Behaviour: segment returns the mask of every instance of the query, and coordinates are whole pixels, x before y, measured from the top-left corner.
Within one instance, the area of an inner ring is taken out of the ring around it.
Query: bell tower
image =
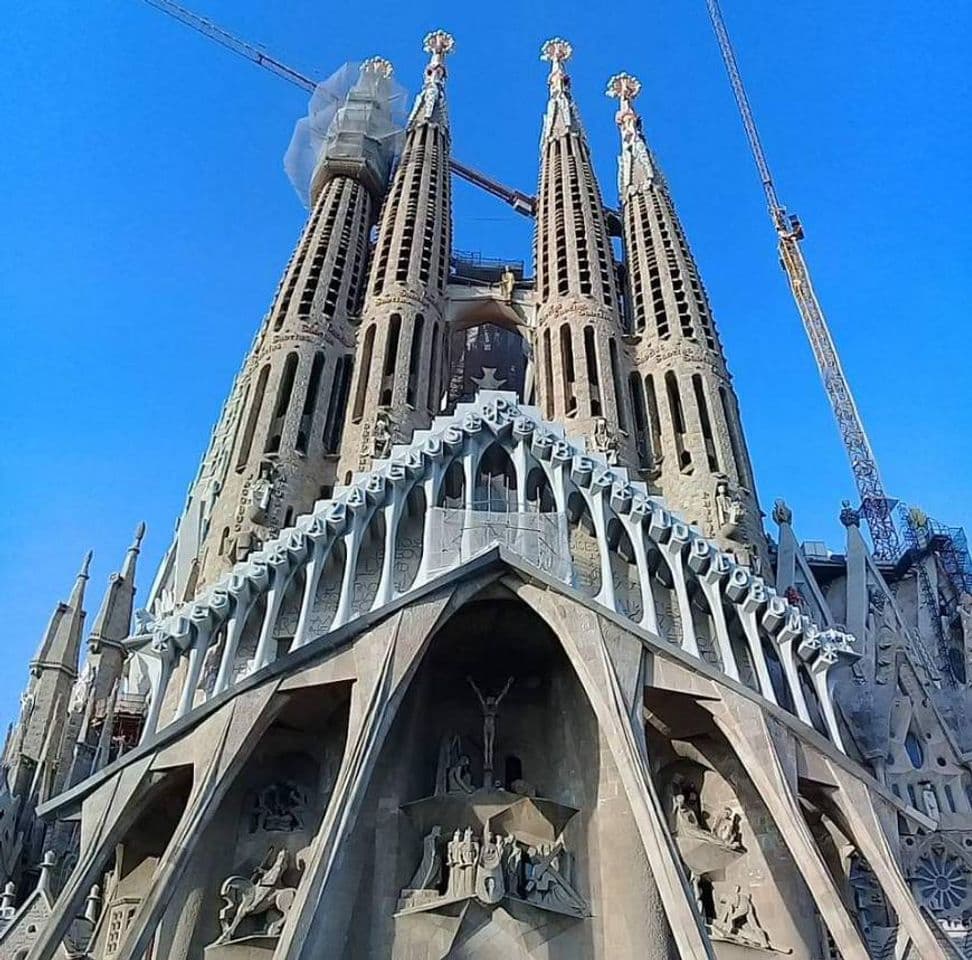
[[[629,282],[638,383],[632,382],[634,416],[656,484],[669,504],[747,561],[762,550],[763,537],[752,471],[735,394],[704,287],[664,179],[643,135],[641,120],[632,105],[642,86],[636,78],[623,72],[611,78],[606,93],[620,102],[616,117],[620,132],[619,188]]]
[[[407,124],[403,151],[383,210],[364,305],[338,475],[338,483],[348,483],[354,471],[367,469],[372,459],[387,456],[392,442],[409,438],[414,430],[428,426],[436,410],[448,376],[443,370],[446,288],[449,276],[452,227],[449,123],[445,96],[446,58],[454,48],[454,39],[442,30],[427,34],[423,47],[430,57],[424,79]]]
[[[563,421],[569,433],[588,436],[595,449],[634,464],[635,446],[624,384],[629,363],[625,355],[616,271],[600,190],[594,175],[588,143],[572,93],[565,65],[573,51],[568,41],[557,38],[544,43],[540,58],[550,63],[548,104],[542,128],[539,189],[534,246],[537,303],[536,338],[537,397],[546,418]]]

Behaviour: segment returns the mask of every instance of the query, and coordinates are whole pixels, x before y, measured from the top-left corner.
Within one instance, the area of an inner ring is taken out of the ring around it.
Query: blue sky
[[[137,0],[37,0],[4,9],[0,93],[0,311],[5,337],[0,496],[4,511],[0,606],[5,664],[0,676],[0,723],[13,717],[29,659],[55,603],[66,596],[83,551],[94,550],[88,622],[140,519],[150,526],[138,579],[144,597],[231,379],[272,296],[305,215],[281,169],[293,125],[306,109],[306,94],[199,37]],[[972,4],[940,1],[921,5],[894,0],[724,0],[723,4],[781,195],[808,227],[805,249],[890,492],[945,520],[968,525],[972,379],[967,375],[972,198],[968,157]],[[311,75],[324,77],[345,61],[380,53],[394,62],[398,79],[414,93],[424,64],[420,38],[431,28],[448,28],[458,39],[448,79],[455,155],[524,191],[535,190],[545,71],[537,49],[552,34],[574,41],[571,71],[607,201],[614,202],[617,137],[605,80],[624,68],[645,82],[639,104],[709,289],[740,397],[764,510],[782,494],[793,508],[799,535],[843,545],[836,513],[854,489],[815,367],[775,254],[773,234],[702,1],[597,5],[569,0],[488,6],[440,3],[189,0],[196,9]],[[494,200],[457,184],[455,246],[504,258],[529,257],[531,226]]]

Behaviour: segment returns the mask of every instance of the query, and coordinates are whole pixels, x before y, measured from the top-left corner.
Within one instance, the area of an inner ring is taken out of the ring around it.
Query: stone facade
[[[550,92],[541,145],[534,280],[505,268],[471,278],[450,266],[449,130],[443,90],[452,37],[438,31],[425,38],[430,60],[393,177],[390,154],[370,132],[390,65],[369,60],[332,127],[313,179],[311,214],[272,308],[234,386],[145,609],[133,611],[141,526],[101,604],[80,670],[87,561],[32,660],[22,711],[5,744],[0,789],[0,960],[243,960],[509,958],[719,958],[788,955],[798,960],[972,956],[972,789],[968,716],[972,607],[948,544],[929,519],[909,514],[913,548],[895,564],[875,562],[849,508],[845,554],[800,546],[784,502],[774,508],[775,537],[764,535],[735,395],[696,266],[632,105],[639,84],[625,73],[611,79],[622,137],[619,220],[604,209],[566,72],[567,41],[545,43]],[[465,332],[480,325],[523,344],[522,389],[491,389],[516,370],[491,367]],[[624,232],[624,270],[614,263],[610,231]],[[480,385],[478,394],[454,399],[453,381]]]

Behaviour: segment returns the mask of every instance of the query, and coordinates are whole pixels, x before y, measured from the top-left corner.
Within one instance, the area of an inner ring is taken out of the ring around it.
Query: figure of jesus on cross
[[[496,730],[496,726],[499,704],[508,692],[514,679],[511,675],[498,695],[484,695],[470,676],[466,678],[479,699],[483,712],[483,787],[489,789],[493,787],[493,759]]]

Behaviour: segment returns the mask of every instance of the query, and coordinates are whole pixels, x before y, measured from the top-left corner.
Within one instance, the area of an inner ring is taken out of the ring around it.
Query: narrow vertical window
[[[296,443],[296,450],[301,453],[306,453],[319,393],[325,358],[323,352],[317,352],[314,357],[305,395]]]
[[[353,359],[351,355],[344,355],[337,360],[331,386],[330,397],[322,440],[325,454],[334,454],[338,452],[342,435],[352,374]]]
[[[422,314],[418,314],[413,325],[409,364],[406,403],[414,408],[416,404],[416,397],[422,348],[424,328],[424,318]]]
[[[584,344],[585,358],[590,394],[590,415],[595,416],[600,416],[602,411],[594,328],[589,325],[584,327]]]
[[[577,404],[576,396],[574,387],[575,383],[575,374],[570,324],[563,324],[560,329],[560,339],[562,375],[564,396],[564,412],[568,417],[576,412]]]
[[[548,420],[552,420],[555,415],[554,408],[553,367],[551,340],[551,333],[549,327],[543,333],[543,353],[545,402],[546,416]]]
[[[250,407],[244,432],[241,443],[236,466],[237,471],[242,471],[248,461],[257,424],[262,406],[271,365],[267,364],[261,369]]]
[[[753,487],[752,476],[747,457],[738,434],[738,420],[735,414],[734,406],[725,386],[720,386],[719,391],[723,414],[728,432],[733,457],[739,482],[750,489]]]
[[[427,399],[427,407],[430,413],[435,413],[437,408],[436,399],[436,384],[438,379],[439,361],[438,355],[439,345],[439,326],[437,322],[433,327],[430,353],[429,376]]]
[[[287,413],[292,395],[298,361],[298,355],[293,351],[286,358],[278,388],[277,398],[264,449],[264,453],[274,453],[279,451]]]
[[[625,409],[625,400],[616,340],[612,337],[609,341],[609,349],[610,363],[616,400],[618,425],[621,431],[627,431],[627,419]]]
[[[658,462],[662,454],[660,419],[659,411],[653,375],[649,374],[644,378],[645,394],[647,406],[649,433],[649,448],[654,463]]]
[[[714,473],[719,471],[719,465],[708,408],[701,376],[693,373],[692,379],[693,389],[697,406],[709,470]]]
[[[692,472],[692,457],[690,451],[685,448],[686,427],[679,386],[676,376],[673,371],[668,371],[665,376],[666,389],[668,397],[671,422],[679,466],[683,472]]]
[[[353,415],[352,419],[356,422],[362,419],[371,367],[375,335],[375,325],[371,324],[365,334],[361,357],[362,357],[354,404]]]
[[[383,406],[389,406],[392,402],[394,383],[394,375],[401,328],[401,315],[396,313],[391,315],[389,323],[382,374],[381,391],[379,403]]]
[[[631,405],[634,421],[634,431],[639,464],[643,469],[651,466],[651,458],[649,446],[650,441],[649,436],[647,416],[641,378],[637,372],[631,372],[628,383]]]

